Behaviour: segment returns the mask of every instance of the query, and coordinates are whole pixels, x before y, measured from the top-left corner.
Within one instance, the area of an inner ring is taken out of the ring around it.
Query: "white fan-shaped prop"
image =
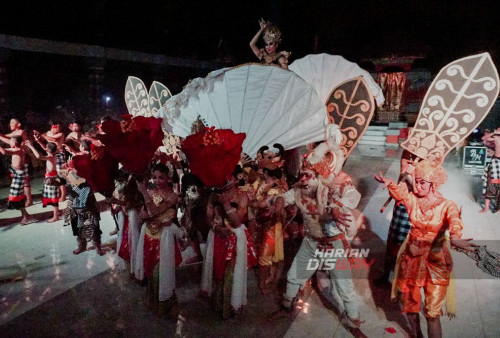
[[[300,59],[296,60],[289,65],[289,69],[301,77],[315,89],[322,103],[326,103],[332,90],[344,81],[361,76],[363,77],[368,87],[374,96],[378,106],[382,105],[384,101],[384,97],[381,89],[370,74],[355,63],[348,61],[341,56],[325,54],[318,54],[308,55]]]
[[[192,124],[199,116],[207,126],[214,126],[219,129],[231,129],[236,133],[244,132],[247,136],[243,144],[243,151],[253,157],[261,146],[281,143],[287,150],[323,139],[326,116],[326,108],[324,102],[319,99],[314,89],[296,74],[278,67],[253,64],[249,64],[238,67],[212,72],[205,78],[198,78],[191,81],[180,94],[173,96],[156,115],[163,118],[163,128],[178,136],[185,137],[191,133]]]
[[[126,83],[125,92],[125,99],[127,108],[131,116],[154,116],[156,113],[172,95],[166,86],[154,80],[148,93],[145,85],[142,80],[136,77],[129,76]]]

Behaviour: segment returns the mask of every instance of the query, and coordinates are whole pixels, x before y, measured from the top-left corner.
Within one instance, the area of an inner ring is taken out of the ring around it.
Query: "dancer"
[[[260,29],[252,39],[250,42],[250,47],[254,54],[263,64],[275,64],[288,71],[288,59],[291,53],[286,51],[282,51],[278,52],[279,45],[281,42],[281,30],[273,24],[262,19],[259,20]],[[265,43],[265,48],[261,49],[256,45],[261,35]]]
[[[313,275],[317,268],[310,268],[309,263],[320,259],[317,253],[327,250],[346,250],[350,247],[345,236],[354,236],[356,228],[352,211],[357,205],[360,199],[360,195],[353,185],[349,176],[341,171],[344,159],[342,150],[333,138],[320,144],[304,159],[298,182],[296,186],[283,195],[286,205],[296,204],[302,213],[305,231],[305,236],[288,272],[287,277],[287,286],[282,305],[287,310],[293,309],[294,300],[301,286]],[[330,269],[329,276],[331,281],[343,302],[346,316],[346,324],[351,331],[358,331],[361,324],[358,301],[352,278],[350,269]]]
[[[495,203],[496,211],[500,210],[500,128],[499,128],[487,138],[484,140],[494,145],[494,153],[491,159],[491,162],[486,166],[485,171],[482,177],[483,184],[484,208],[479,213],[485,213],[490,211],[490,206],[492,199]]]
[[[202,274],[201,292],[208,296],[212,296],[215,310],[221,313],[224,320],[233,315],[238,315],[247,303],[247,270],[256,265],[257,261],[251,237],[244,224],[247,217],[248,198],[246,193],[238,188],[236,176],[234,174],[225,188],[212,195],[207,211],[207,217],[212,225],[207,241],[207,251]]]
[[[11,132],[7,134],[0,134],[0,141],[10,145],[10,138],[17,136],[21,136],[23,141],[27,140],[27,135],[21,124],[19,120],[13,117],[10,121],[9,125]],[[32,205],[31,185],[30,182],[31,161],[30,157],[27,154],[24,163],[24,169],[25,173],[24,182],[24,191],[26,198],[25,208]]]
[[[409,192],[405,183],[396,184],[392,179],[384,177],[381,172],[373,177],[388,188],[390,194],[396,201],[400,201],[406,206],[412,225],[410,232],[405,242],[402,246],[396,264],[395,277],[393,283],[393,298],[399,290],[402,307],[402,312],[406,314],[415,335],[422,338],[419,316],[421,308],[421,288],[424,288],[424,314],[427,321],[429,337],[442,337],[440,318],[442,314],[442,306],[446,298],[447,313],[454,316],[454,299],[447,293],[452,269],[452,260],[447,238],[445,232],[449,230],[451,245],[466,250],[473,250],[474,246],[469,239],[461,239],[463,226],[460,216],[460,211],[456,203],[443,197],[438,191],[440,186],[446,182],[447,178],[446,172],[442,166],[422,160],[415,164],[415,184],[413,192]]]
[[[384,271],[381,277],[374,281],[375,285],[381,286],[385,284],[388,285],[389,283],[390,272],[393,271],[396,262],[397,254],[400,248],[411,228],[411,224],[407,210],[405,206],[402,202],[395,202],[386,244],[386,250],[384,258]],[[400,163],[400,174],[398,182],[404,182],[410,192],[413,188],[414,167],[413,163],[416,156],[406,150],[403,150]]]
[[[284,148],[276,143],[275,147],[279,150],[278,154],[268,150],[268,146],[260,148],[257,158],[257,163],[260,168],[261,176],[253,185],[255,190],[255,201],[251,204],[254,208],[256,230],[254,228],[259,262],[259,288],[262,294],[268,294],[270,291],[269,286],[276,285],[282,268],[284,257],[283,234],[283,228],[286,218],[286,212],[284,208],[283,199],[276,199],[275,197],[285,193],[288,189],[282,168],[284,164]]]
[[[45,150],[45,146],[42,141],[42,139],[48,142],[53,142],[57,144],[56,163],[56,169],[60,177],[60,173],[63,166],[66,162],[66,156],[64,152],[63,144],[65,139],[64,134],[60,129],[60,125],[57,123],[52,123],[50,130],[43,134],[42,134],[36,130],[33,130],[33,134],[36,140]],[[61,194],[60,201],[63,202],[66,200],[66,183],[62,176],[61,178],[62,180],[60,188]]]
[[[143,195],[145,207],[141,215],[146,222],[141,231],[138,244],[136,258],[137,262],[135,274],[138,280],[147,279],[147,306],[160,315],[176,316],[177,308],[177,298],[175,294],[175,269],[181,262],[181,256],[177,241],[185,237],[185,231],[177,225],[177,212],[178,196],[173,190],[174,180],[170,178],[172,174],[164,163],[157,163],[151,171],[154,188],[148,191],[146,182],[137,182],[138,190]]]
[[[26,153],[22,145],[23,140],[21,136],[14,136],[9,139],[10,147],[6,148],[0,147],[0,153],[3,155],[11,155],[11,165],[10,169],[12,181],[8,198],[8,209],[15,209],[20,210],[21,214],[22,214],[21,225],[26,225],[30,223],[36,222],[38,221],[26,211],[26,203],[25,205],[26,196],[24,193],[25,173],[26,175],[25,166],[25,159]]]
[[[117,251],[119,257],[120,257],[129,263],[129,273],[133,276],[136,266],[137,246],[142,224],[140,216],[140,210],[144,205],[144,199],[142,193],[138,190],[137,181],[132,175],[127,175],[123,183],[123,187],[115,197],[115,193],[113,197],[117,198],[121,202],[119,206],[119,211],[117,215],[119,225],[121,225],[118,238]]]
[[[187,264],[195,262],[202,262],[203,256],[200,247],[201,242],[205,243],[210,229],[210,224],[207,219],[206,214],[209,193],[201,180],[190,172],[182,176],[182,182],[181,186],[182,190],[180,208],[182,212],[181,225],[186,229],[188,236],[188,250],[183,250],[183,262]]]
[[[69,129],[72,131],[66,136],[65,140],[65,144],[63,146],[64,150],[68,152],[73,155],[78,151],[81,141],[83,135],[81,131],[81,127],[79,123],[75,122],[69,124]]]
[[[53,217],[46,221],[49,223],[55,222],[59,220],[59,204],[60,192],[59,188],[60,184],[56,169],[56,159],[57,145],[51,141],[46,145],[47,156],[41,156],[28,139],[25,143],[31,150],[37,159],[46,161],[46,168],[43,193],[42,196],[42,204],[44,208],[48,205],[53,205]]]
[[[68,182],[68,198],[67,207],[65,213],[65,226],[71,225],[73,234],[77,239],[78,248],[73,251],[73,255],[77,255],[87,250],[87,244],[90,240],[95,247],[97,254],[102,256],[106,253],[101,249],[101,236],[102,232],[100,228],[100,215],[94,193],[87,181],[80,177],[74,169],[70,167],[60,172]],[[89,156],[84,154],[74,156]]]

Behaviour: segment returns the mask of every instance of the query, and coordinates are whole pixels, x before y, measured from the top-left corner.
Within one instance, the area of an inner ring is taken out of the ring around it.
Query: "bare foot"
[[[489,210],[485,208],[483,209],[482,209],[478,212],[481,213],[484,214],[482,213],[487,213]]]
[[[34,218],[23,218],[20,223],[21,223],[22,226],[33,223],[38,222],[38,220]]]
[[[72,254],[77,255],[87,250],[83,248],[78,248],[72,252],[74,253]]]
[[[26,207],[32,206],[33,204],[33,202],[31,201],[26,201],[25,206]]]
[[[118,232],[118,230],[116,229],[112,231],[108,234],[111,236],[116,235]]]
[[[60,219],[58,217],[54,217],[46,221],[48,223],[56,222]]]

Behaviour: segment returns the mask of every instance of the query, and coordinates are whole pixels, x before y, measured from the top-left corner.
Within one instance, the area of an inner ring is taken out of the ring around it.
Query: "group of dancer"
[[[147,285],[148,305],[159,314],[175,314],[179,310],[176,295],[176,268],[183,264],[203,262],[200,291],[212,298],[215,309],[225,318],[238,314],[247,303],[247,281],[249,269],[258,265],[258,285],[263,296],[277,291],[277,283],[282,273],[285,258],[284,247],[289,228],[300,215],[303,239],[286,275],[286,289],[279,304],[285,310],[293,310],[298,292],[317,270],[309,268],[311,260],[319,260],[318,252],[329,250],[344,252],[350,248],[349,240],[358,232],[354,212],[361,197],[350,176],[342,171],[345,155],[340,147],[341,131],[332,123],[328,139],[306,151],[297,176],[286,175],[283,146],[275,143],[276,153],[265,146],[260,149],[255,159],[242,161],[234,167],[221,186],[208,186],[190,170],[190,162],[158,152],[149,165],[150,170],[142,176],[125,172],[115,178],[113,196],[106,196],[113,209],[118,228],[117,253],[128,265],[130,274]],[[415,336],[422,336],[418,315],[422,305],[420,289],[424,289],[424,311],[430,337],[441,337],[440,317],[445,299],[448,314],[455,313],[449,284],[452,267],[450,247],[473,250],[471,240],[461,238],[463,226],[457,204],[444,198],[438,189],[446,180],[446,173],[441,165],[423,159],[417,160],[405,152],[402,171],[411,176],[397,183],[379,173],[374,178],[385,186],[397,203],[394,214],[405,219],[399,224],[391,224],[385,273],[380,280],[388,280],[390,270],[394,267],[393,292],[398,294]],[[1,135],[1,140],[9,144],[10,148],[0,147],[0,153],[12,155],[11,170],[13,179],[7,206],[22,211],[22,226],[35,221],[25,208],[33,203],[29,191],[29,177],[26,164],[26,149],[30,149],[34,156],[46,162],[45,185],[41,203],[55,207],[50,223],[59,220],[58,202],[67,199],[68,205],[65,211],[65,225],[71,225],[78,244],[74,254],[85,252],[88,241],[92,241],[98,253],[103,254],[100,241],[99,212],[92,187],[75,168],[74,162],[95,158],[92,151],[100,142],[96,138],[83,136],[78,123],[70,124],[71,132],[66,138],[56,123],[46,133],[32,132],[39,147],[29,141],[18,120],[12,119],[10,135]],[[333,269],[327,272],[345,310],[345,324],[353,332],[358,332],[363,322],[360,317],[360,304],[349,269]],[[287,69],[289,52],[277,50],[282,35],[274,25],[261,20],[260,29],[250,43],[251,49],[262,62]],[[220,144],[216,133],[205,131],[201,139],[207,144]],[[256,46],[261,35],[266,44],[262,50]],[[227,164],[223,158],[212,158],[217,162]],[[40,155],[40,147],[47,155]]]

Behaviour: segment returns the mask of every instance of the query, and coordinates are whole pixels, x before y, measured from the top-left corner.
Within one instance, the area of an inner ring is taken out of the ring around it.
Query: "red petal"
[[[386,327],[385,330],[387,332],[393,334],[397,332],[395,328],[391,327]]]

